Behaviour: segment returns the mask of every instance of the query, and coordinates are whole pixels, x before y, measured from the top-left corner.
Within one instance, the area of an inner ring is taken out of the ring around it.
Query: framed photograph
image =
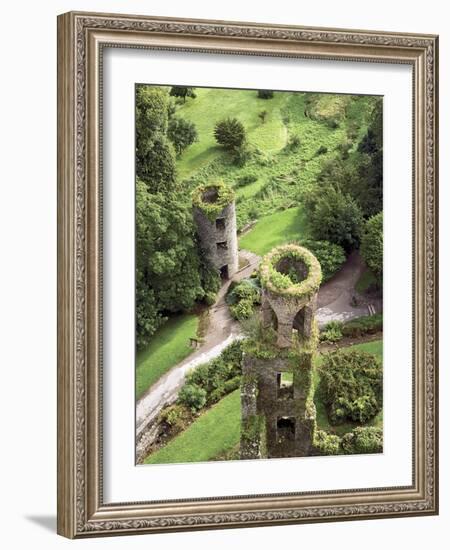
[[[58,533],[71,538],[95,536],[438,514],[437,323],[437,195],[438,37],[427,35],[71,12],[58,17]]]

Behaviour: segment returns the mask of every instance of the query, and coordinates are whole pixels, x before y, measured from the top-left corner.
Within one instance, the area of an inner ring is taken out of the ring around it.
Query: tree
[[[189,87],[173,86],[170,91],[170,96],[183,98],[183,102],[185,103],[187,97],[195,98],[196,96],[194,89],[195,88]]]
[[[265,99],[272,99],[274,96],[274,92],[271,90],[258,90],[258,98]]]
[[[174,189],[176,180],[175,153],[173,146],[167,137],[169,99],[167,91],[161,88],[152,86],[138,86],[136,93],[136,173],[138,178],[145,182],[150,192]]]
[[[305,205],[308,211],[308,220],[313,238],[320,241],[327,241],[341,246],[348,252],[358,247],[362,231],[363,223],[363,216],[360,208],[354,199],[349,194],[344,194],[339,190],[330,185],[323,189],[319,189],[309,195],[305,201]]]
[[[137,341],[139,348],[148,343],[152,335],[165,320],[165,314],[192,308],[196,300],[204,298],[204,291],[201,284],[200,265],[191,212],[188,203],[181,201],[177,192],[150,193],[146,184],[138,179],[136,186],[136,307],[137,311],[136,320]]]
[[[168,129],[168,136],[173,144],[178,155],[179,155],[190,145],[196,141],[198,141],[198,135],[196,127],[193,122],[177,117],[173,117],[169,120]]]
[[[246,132],[243,124],[236,118],[228,118],[220,121],[215,125],[214,134],[216,141],[225,148],[232,151],[240,148],[245,144],[246,138]]]
[[[329,280],[341,267],[345,261],[346,258],[344,250],[342,246],[325,241],[320,241],[306,240],[301,242],[301,245],[307,248],[315,255],[321,266],[323,281]]]
[[[361,241],[360,252],[370,270],[379,278],[382,278],[383,268],[383,213],[381,212],[370,218],[366,223]]]

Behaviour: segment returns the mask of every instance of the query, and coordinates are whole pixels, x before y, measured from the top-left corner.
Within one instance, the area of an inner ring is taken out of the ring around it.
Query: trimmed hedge
[[[350,337],[359,337],[365,334],[375,334],[383,329],[383,318],[382,314],[378,314],[371,316],[366,316],[358,318],[348,322],[343,325],[341,330],[343,336]]]

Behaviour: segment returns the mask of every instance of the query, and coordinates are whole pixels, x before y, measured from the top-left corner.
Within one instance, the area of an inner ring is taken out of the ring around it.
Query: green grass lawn
[[[377,280],[374,274],[367,268],[361,275],[355,285],[356,292],[362,293],[366,292],[371,286],[377,284]]]
[[[145,460],[145,464],[198,462],[207,461],[235,447],[239,441],[240,437],[241,412],[240,403],[240,390],[238,389],[228,395],[203,414],[181,434],[172,440],[164,447],[152,454]]]
[[[167,371],[194,351],[189,345],[189,338],[196,336],[199,320],[197,316],[192,314],[183,314],[171,318],[153,335],[152,340],[148,347],[137,354],[136,361],[136,398],[139,399],[146,390],[152,385]]]
[[[270,251],[273,247],[302,238],[307,236],[305,215],[302,207],[295,207],[266,216],[260,219],[250,231],[241,237],[239,244],[240,248],[251,251],[259,255],[263,255]]]
[[[280,109],[285,105],[289,98],[286,94],[275,93],[274,98],[270,100],[259,99],[255,90],[241,90],[196,88],[196,99],[187,99],[186,103],[178,106],[176,114],[195,123],[198,133],[199,141],[190,146],[179,158],[177,164],[177,169],[181,179],[186,177],[215,158],[223,154],[223,149],[217,145],[213,134],[215,125],[219,120],[229,117],[237,117],[246,127],[249,142],[267,152],[275,152],[279,150],[286,144],[287,132],[280,115]],[[262,123],[258,115],[263,110],[267,111],[266,122]]]

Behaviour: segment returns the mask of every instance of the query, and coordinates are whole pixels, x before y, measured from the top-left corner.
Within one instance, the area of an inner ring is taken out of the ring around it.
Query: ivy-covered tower
[[[241,391],[242,420],[240,453],[242,459],[306,456],[312,454],[314,434],[316,429],[316,414],[313,398],[313,380],[314,358],[318,342],[318,331],[315,319],[317,295],[322,276],[319,262],[310,251],[302,247],[290,244],[275,248],[263,258],[260,268],[262,291],[262,324],[258,335],[246,340]]]
[[[205,255],[210,262],[219,272],[223,279],[230,279],[238,269],[238,249],[234,191],[220,180],[219,182],[200,186],[193,191],[193,212],[201,247]]]

